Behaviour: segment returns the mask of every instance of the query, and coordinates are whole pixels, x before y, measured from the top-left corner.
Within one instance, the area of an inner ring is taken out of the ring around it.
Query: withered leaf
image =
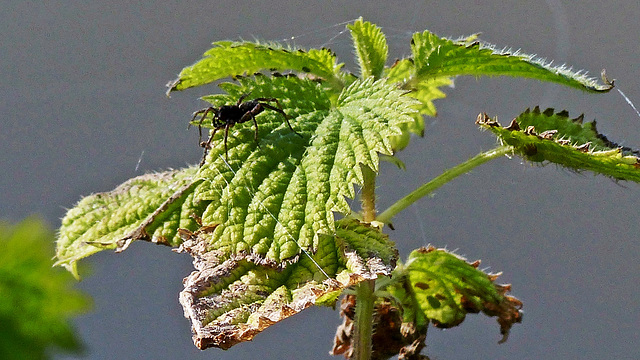
[[[251,340],[256,335],[268,327],[313,305],[332,305],[338,294],[344,289],[365,280],[390,275],[397,258],[397,251],[387,237],[376,229],[352,219],[343,219],[336,222],[336,234],[332,236],[324,235],[319,236],[320,243],[315,254],[303,252],[299,258],[285,266],[266,263],[248,254],[237,254],[225,259],[214,251],[207,251],[206,243],[197,232],[189,233],[181,248],[194,256],[195,271],[183,281],[185,288],[180,294],[180,300],[187,318],[191,319],[194,343],[199,348],[217,347],[227,349],[238,343]]]
[[[427,331],[427,327],[417,328],[411,323],[403,323],[401,310],[387,299],[379,298],[375,305],[374,312],[371,360],[385,360],[397,355],[399,360],[424,360],[429,358],[419,353],[426,346],[425,342]],[[342,299],[340,314],[344,321],[338,328],[334,340],[334,344],[331,355],[343,355],[347,359],[351,359],[353,352],[352,339],[353,335],[356,300],[355,295],[347,295]]]

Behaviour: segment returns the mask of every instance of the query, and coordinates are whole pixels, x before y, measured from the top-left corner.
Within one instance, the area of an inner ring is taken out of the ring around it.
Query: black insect
[[[200,115],[200,120],[199,124],[200,146],[204,147],[204,154],[200,166],[204,164],[208,152],[211,147],[211,143],[216,131],[224,128],[225,132],[224,138],[225,154],[225,160],[228,161],[227,144],[228,133],[230,128],[239,123],[243,123],[252,120],[255,126],[255,132],[254,139],[258,144],[258,125],[255,117],[266,109],[270,109],[279,113],[284,117],[287,124],[291,131],[302,137],[302,136],[292,128],[287,115],[283,110],[279,102],[276,98],[266,98],[262,97],[243,102],[243,100],[250,94],[245,94],[240,97],[235,105],[224,105],[217,108],[210,107],[197,111],[193,114],[192,122]],[[213,131],[206,142],[202,142],[202,124],[206,117],[210,112],[213,116],[212,123]],[[277,107],[267,104],[270,102],[275,102]]]

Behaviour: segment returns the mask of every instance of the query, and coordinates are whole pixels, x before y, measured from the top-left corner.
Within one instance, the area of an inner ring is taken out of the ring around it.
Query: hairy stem
[[[372,340],[373,313],[375,300],[374,292],[375,288],[375,280],[364,280],[356,286],[356,297],[355,328],[353,343],[354,345],[354,351],[352,359],[363,360],[367,360],[371,358]],[[369,223],[376,219],[375,202],[375,181],[376,175],[374,171],[366,166],[361,166],[363,174],[364,182],[361,193],[363,220]]]
[[[361,165],[364,180],[363,185],[361,192],[361,197],[363,217],[363,221],[369,223],[376,220],[375,200],[375,187],[376,175],[374,171],[367,166]]]
[[[514,147],[508,146],[500,146],[489,151],[481,153],[461,164],[447,170],[437,177],[421,186],[409,194],[392,205],[378,216],[375,220],[385,223],[389,223],[395,215],[409,206],[421,198],[431,193],[435,190],[457,177],[468,172],[478,166],[493,159],[503,156],[512,152]]]

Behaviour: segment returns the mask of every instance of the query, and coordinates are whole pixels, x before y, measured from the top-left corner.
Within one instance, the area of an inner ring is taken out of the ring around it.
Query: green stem
[[[406,208],[411,205],[419,199],[431,193],[435,190],[457,177],[468,172],[474,168],[486,162],[513,152],[513,146],[500,146],[489,151],[481,153],[472,158],[467,161],[447,170],[437,177],[421,186],[403,198],[399,200],[377,216],[376,220],[385,223],[389,223],[395,215]]]
[[[375,299],[374,293],[375,287],[375,280],[365,280],[356,285],[356,309],[354,323],[355,328],[354,337],[354,351],[351,359],[360,360],[367,360],[371,359],[373,322],[373,315]]]
[[[353,342],[354,350],[352,359],[361,360],[369,360],[371,357],[373,325],[373,315],[375,299],[374,293],[375,287],[375,280],[365,280],[356,285],[356,307],[354,324],[355,328]],[[364,180],[361,195],[363,220],[369,223],[376,219],[375,202],[375,185],[376,175],[374,171],[366,166],[361,166]]]

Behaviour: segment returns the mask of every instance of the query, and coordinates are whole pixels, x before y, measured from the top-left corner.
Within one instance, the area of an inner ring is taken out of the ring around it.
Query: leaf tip
[[[66,260],[58,259],[52,266],[52,267],[56,267],[58,266],[62,267],[72,274],[71,275],[78,281],[82,280],[78,270],[77,261],[73,260]]]
[[[178,85],[181,83],[181,79],[179,78],[172,80],[167,83],[166,86],[168,88],[166,92],[165,93],[168,98],[170,98],[171,92],[175,90],[177,90]]]
[[[606,75],[606,69],[602,69],[601,74],[601,78],[604,83],[608,88],[605,90],[603,91],[608,91],[612,89],[615,85],[614,86],[615,79],[609,79]]]

